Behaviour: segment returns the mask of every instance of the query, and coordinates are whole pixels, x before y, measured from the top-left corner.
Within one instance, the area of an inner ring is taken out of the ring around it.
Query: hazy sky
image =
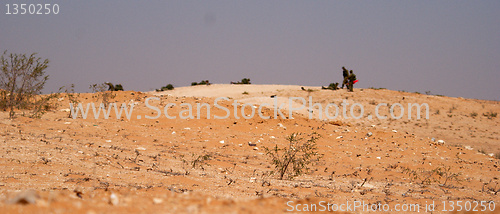
[[[269,1],[138,1],[124,0],[90,1],[42,1],[46,3],[57,3],[60,7],[59,15],[6,15],[6,3],[36,3],[40,1],[2,1],[0,19],[0,49],[16,53],[27,53],[38,52],[40,57],[51,59],[48,72],[50,76],[46,92],[57,90],[61,86],[74,83],[79,92],[88,92],[90,84],[108,81],[122,84],[126,90],[148,91],[170,83],[176,86],[188,86],[191,82],[207,79],[214,83],[227,83],[248,77],[256,84],[291,84],[317,86],[342,81],[341,66],[354,70],[359,80],[357,87],[382,87],[395,90],[415,91],[452,96],[496,100],[500,100],[500,0],[464,1],[427,1],[423,0],[407,1]]]

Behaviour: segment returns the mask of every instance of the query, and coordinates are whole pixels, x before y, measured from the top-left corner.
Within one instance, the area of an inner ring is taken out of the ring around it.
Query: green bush
[[[199,82],[193,82],[192,81],[191,86],[202,85],[208,85],[212,84],[208,81],[210,80],[203,80]]]
[[[231,82],[231,84],[251,84],[251,80],[248,78],[244,78],[240,81],[236,82]]]
[[[120,84],[116,84],[114,88],[115,91],[124,91],[123,86]]]
[[[156,89],[157,92],[162,91],[173,90],[174,88],[175,87],[171,84],[169,84],[163,87],[160,88],[162,89]]]
[[[175,87],[171,84],[169,84],[161,88],[163,90],[161,91],[169,90],[173,90],[174,88]]]
[[[496,113],[492,112],[485,112],[487,113],[483,113],[483,116],[488,117],[486,118],[491,119],[497,117],[497,113],[495,112]]]

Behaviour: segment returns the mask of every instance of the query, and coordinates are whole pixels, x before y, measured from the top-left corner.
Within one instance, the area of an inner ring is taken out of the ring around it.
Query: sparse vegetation
[[[382,90],[387,88],[381,88],[369,87],[369,89],[378,90]]]
[[[451,105],[453,106],[449,109],[448,113],[451,113],[449,114],[453,113],[453,111],[457,109],[455,105]]]
[[[231,82],[231,84],[251,84],[250,80],[251,81],[249,78],[244,78],[240,81],[236,82]]]
[[[250,92],[245,91],[241,94],[246,95],[250,94],[248,93]]]
[[[115,91],[124,91],[123,86],[121,84],[117,84],[116,86],[115,84]]]
[[[207,165],[207,161],[211,159],[211,155],[207,154],[203,155],[200,155],[195,159],[191,162],[192,168],[200,167],[203,171],[206,164]]]
[[[105,82],[104,84],[108,86],[108,91],[122,91],[124,90],[122,85],[121,84],[117,84],[115,85],[109,82]]]
[[[74,88],[74,84],[72,84],[68,87],[63,87],[64,89],[65,94],[68,99],[70,105],[74,106],[76,109],[76,107],[80,101],[80,95],[79,93],[75,93]],[[70,112],[69,110],[68,118],[71,118],[72,116],[71,110]]]
[[[101,100],[101,101],[105,108],[106,107],[109,105],[110,101],[116,97],[116,94],[113,93],[113,91],[110,91],[106,90],[106,85],[108,85],[104,83],[102,84],[94,84],[89,87],[92,91],[93,94],[94,92],[93,98],[97,98],[97,100]]]
[[[203,80],[199,82],[193,82],[192,81],[191,86],[202,85],[208,85],[212,84],[208,81],[210,80]]]
[[[171,90],[175,89],[173,88],[175,87],[171,84],[167,84],[167,85],[160,88],[161,89],[156,89],[157,92]]]
[[[437,183],[441,186],[446,187],[449,181],[459,181],[458,177],[459,177],[460,173],[454,173],[449,165],[448,167],[437,167],[431,170],[426,170],[422,168],[418,168],[417,170],[413,170],[409,168],[402,167],[402,172],[408,175],[413,183],[415,181],[422,185],[430,185],[433,183]]]
[[[288,179],[292,179],[297,176],[299,176],[308,170],[311,163],[320,159],[323,156],[317,152],[317,148],[316,141],[320,136],[316,133],[309,135],[307,140],[301,137],[301,133],[292,133],[291,135],[286,137],[286,139],[288,142],[288,146],[284,148],[280,148],[276,145],[275,147],[271,149],[264,147],[267,155],[272,158],[272,163],[275,167],[273,173],[278,173],[279,179],[282,180],[286,174],[288,175]]]
[[[475,112],[473,112],[469,115],[473,118],[475,118],[478,114]]]
[[[9,53],[8,55],[6,50],[0,58],[1,73],[0,74],[0,108],[4,111],[9,111],[9,118],[14,118],[16,109],[18,110],[22,109],[31,110],[29,117],[39,117],[54,106],[51,105],[51,100],[58,97],[58,93],[43,96],[39,96],[41,93],[49,76],[45,74],[45,71],[48,67],[49,60],[36,57],[36,52],[30,55]]]
[[[496,118],[497,117],[497,113],[495,112],[496,113],[492,112],[485,112],[487,113],[483,113],[483,116],[487,117],[489,119]]]

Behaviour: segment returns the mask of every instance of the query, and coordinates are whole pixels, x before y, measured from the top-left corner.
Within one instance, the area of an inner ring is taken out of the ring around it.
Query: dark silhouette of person
[[[346,86],[348,86],[348,78],[349,74],[348,70],[344,67],[342,67],[343,71],[343,80],[341,88],[344,88],[344,84]]]
[[[351,92],[353,92],[353,89],[354,81],[356,81],[356,75],[352,72],[354,71],[350,70],[350,73],[348,77],[348,90]]]

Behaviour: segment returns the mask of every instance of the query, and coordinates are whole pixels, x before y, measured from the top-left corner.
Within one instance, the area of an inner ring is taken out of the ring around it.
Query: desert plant
[[[449,114],[453,113],[453,111],[457,109],[455,105],[451,105],[453,106],[449,109],[448,113],[451,113]]]
[[[105,82],[104,84],[108,86],[108,91],[124,91],[123,86],[121,84],[117,84],[115,85],[109,82]]]
[[[242,84],[251,84],[251,82],[249,81],[252,81],[248,78],[243,78],[241,81]]]
[[[102,104],[104,104],[104,107],[106,107],[109,105],[110,101],[116,97],[116,94],[113,93],[113,91],[110,91],[106,90],[106,85],[108,85],[104,83],[102,84],[94,84],[89,87],[92,91],[93,94],[94,92],[93,98],[97,98],[97,100],[101,100]]]
[[[114,90],[117,91],[124,91],[123,86],[121,84],[117,84],[114,86]]]
[[[447,166],[449,167],[440,167],[436,168],[436,173],[440,178],[440,180],[444,179],[444,181],[439,185],[445,187],[447,186],[447,182],[450,181],[450,182],[454,180],[459,182],[458,176],[459,178],[460,174],[461,173],[454,173],[451,168],[451,167]]]
[[[291,179],[302,174],[309,169],[309,165],[314,161],[318,160],[323,156],[317,152],[317,148],[316,141],[320,136],[316,133],[309,135],[307,140],[304,140],[304,138],[300,137],[301,133],[292,133],[291,135],[286,137],[286,139],[288,142],[288,146],[284,148],[280,148],[276,145],[275,147],[271,149],[264,147],[267,155],[272,158],[272,163],[275,167],[273,173],[278,173],[279,179],[282,180],[286,174],[288,178]]]
[[[250,94],[248,93],[250,92],[245,91],[241,94],[246,95]]]
[[[488,117],[486,118],[491,119],[497,117],[497,113],[491,112],[485,112],[487,113],[483,113],[483,116]]]
[[[156,89],[157,92],[161,91],[172,90],[174,89],[174,86],[171,84],[169,84],[163,87],[160,88],[162,89]]]
[[[203,80],[199,82],[193,82],[192,81],[191,86],[202,85],[208,85],[212,84],[208,81],[210,80]]]
[[[69,101],[70,106],[77,106],[80,101],[80,95],[79,93],[75,93],[74,88],[74,84],[72,84],[68,87],[62,87],[64,88],[64,92]],[[68,118],[71,118],[72,117],[72,113],[70,109],[69,113]]]
[[[369,89],[378,90],[383,90],[387,88],[381,88],[369,87]]]
[[[165,86],[165,89],[168,90],[173,90],[174,88],[175,87],[171,84],[169,84]]]
[[[475,112],[473,112],[469,115],[473,118],[475,118],[478,114]]]
[[[231,84],[251,84],[250,80],[251,81],[249,78],[244,78],[240,81],[236,82],[231,82]]]
[[[422,185],[429,185],[433,182],[437,181],[437,179],[433,178],[435,174],[437,174],[439,168],[438,168],[431,170],[426,170],[422,168],[418,168],[417,170],[413,170],[409,168],[406,168],[402,167],[402,170],[403,174],[407,174],[412,182],[415,181],[419,182]]]
[[[202,170],[206,169],[203,166],[208,164],[205,162],[211,159],[211,155],[207,154],[204,155],[200,155],[195,159],[192,161],[191,162],[192,168],[196,168],[197,166],[201,168]]]
[[[0,77],[0,108],[5,111],[9,110],[9,117],[12,119],[15,115],[15,109],[27,109],[31,110],[30,117],[38,117],[51,107],[50,101],[59,95],[57,93],[43,96],[39,96],[49,76],[45,74],[45,71],[48,67],[49,60],[36,57],[36,52],[30,55],[9,53],[8,55],[6,50],[0,57],[0,66],[1,70]]]

